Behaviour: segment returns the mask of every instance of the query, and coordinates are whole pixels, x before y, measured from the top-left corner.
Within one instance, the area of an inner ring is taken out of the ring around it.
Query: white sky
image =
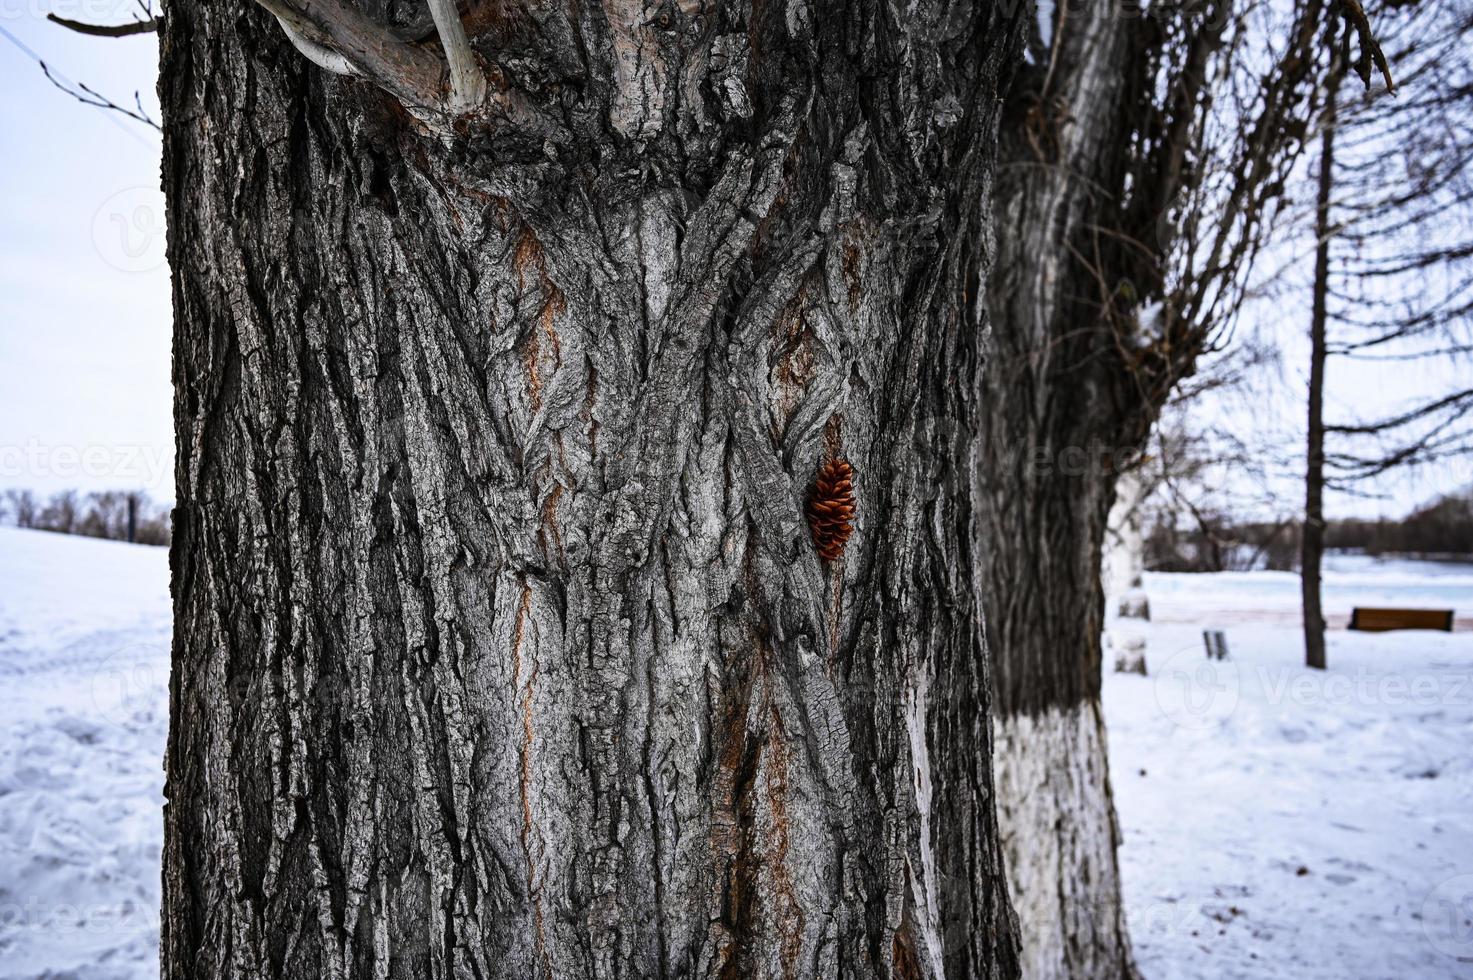
[[[23,486],[45,493],[73,487],[85,490],[145,488],[158,500],[173,499],[169,284],[164,258],[158,133],[115,113],[83,106],[47,82],[36,62],[16,45],[24,45],[66,77],[130,105],[137,89],[150,116],[156,120],[156,40],[153,34],[121,39],[86,38],[44,21],[47,10],[75,19],[114,23],[132,18],[132,0],[0,0],[0,55],[0,174],[5,178],[0,213],[0,487]],[[1371,417],[1432,386],[1396,366],[1372,368],[1332,364],[1328,402],[1331,415]],[[1467,485],[1473,474],[1466,462],[1390,477],[1376,488],[1384,498],[1368,501],[1336,495],[1329,500],[1332,515],[1397,515],[1438,493]],[[1303,414],[1303,330],[1288,321],[1277,328],[1293,340],[1272,404],[1245,413],[1225,409],[1214,424],[1282,427],[1288,445],[1295,445]],[[1286,473],[1285,500],[1296,498],[1291,475]]]
[[[118,0],[0,0],[0,51],[0,175],[4,179],[0,212],[0,487],[21,486],[48,493],[61,489],[145,488],[159,500],[173,499],[169,279],[165,264],[159,169],[161,141],[156,131],[113,112],[85,107],[54,87],[16,42],[26,46],[61,74],[129,105],[137,89],[152,118],[158,119],[155,94],[157,46],[154,34],[120,39],[85,38],[43,20],[48,9],[76,19],[118,23],[130,18],[130,8]]]

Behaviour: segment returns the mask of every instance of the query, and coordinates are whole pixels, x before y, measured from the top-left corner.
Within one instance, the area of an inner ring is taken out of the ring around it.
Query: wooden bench
[[[1381,608],[1357,607],[1353,609],[1348,629],[1374,632],[1409,629],[1437,630],[1451,632],[1453,628],[1454,610]]]

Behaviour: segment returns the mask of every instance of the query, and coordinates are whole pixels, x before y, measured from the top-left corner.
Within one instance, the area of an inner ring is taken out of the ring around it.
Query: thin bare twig
[[[120,105],[83,83],[74,83],[75,89],[55,75],[44,61],[37,61],[47,79],[58,89],[86,105],[114,111],[151,127],[157,131],[162,132],[161,126],[145,113],[141,104],[139,93],[135,92],[135,109]]]

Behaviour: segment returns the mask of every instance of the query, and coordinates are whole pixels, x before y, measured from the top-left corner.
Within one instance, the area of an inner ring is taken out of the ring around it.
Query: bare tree
[[[37,529],[152,545],[168,545],[170,538],[170,508],[153,503],[144,491],[98,491],[83,495],[74,490],[54,494],[45,506],[39,506],[31,490],[9,489],[4,494],[5,503],[0,505],[0,519],[10,519],[16,527]]]
[[[8,489],[5,494],[12,520],[15,525],[20,528],[31,528],[35,526],[38,515],[39,507],[32,491],[20,489]]]
[[[1387,8],[1381,32],[1406,96],[1394,101],[1367,94],[1342,94],[1337,81],[1349,67],[1344,57],[1331,74],[1320,141],[1315,228],[1317,243],[1312,305],[1304,527],[1301,563],[1306,664],[1323,670],[1326,663],[1320,580],[1326,525],[1323,501],[1326,488],[1349,488],[1397,468],[1437,462],[1473,451],[1473,390],[1455,372],[1439,379],[1436,366],[1465,360],[1473,346],[1473,231],[1466,219],[1473,192],[1473,4],[1458,0],[1446,3],[1404,3]],[[1326,421],[1323,403],[1330,359],[1380,362],[1403,378],[1413,371],[1429,381],[1403,407],[1384,417]]]
[[[1115,825],[1099,704],[1103,615],[1101,551],[1119,474],[1138,460],[1163,405],[1202,354],[1227,343],[1252,263],[1277,212],[1313,114],[1334,25],[1349,17],[1366,57],[1375,65],[1375,45],[1354,2],[1238,3],[1224,1],[1192,4],[1062,3],[1041,6],[1001,127],[997,191],[998,255],[987,290],[994,342],[984,379],[992,410],[983,417],[982,500],[985,600],[996,668],[999,807],[1029,977],[1130,976],[1134,971],[1120,900]]]
[[[126,535],[127,494],[115,491],[101,491],[87,494],[84,504],[84,511],[74,532],[82,535],[102,538],[123,539]]]
[[[1334,154],[1339,83],[1344,73],[1344,58],[1338,58],[1331,70],[1322,136],[1315,213],[1315,232],[1317,241],[1310,331],[1311,347],[1308,393],[1305,514],[1301,546],[1302,613],[1307,666],[1323,670],[1326,666],[1324,634],[1325,624],[1320,598],[1322,553],[1325,524],[1323,508],[1324,480],[1324,440],[1323,395],[1327,348],[1326,337],[1330,252],[1330,213],[1334,179]]]
[[[66,534],[75,533],[80,516],[80,498],[75,490],[58,491],[52,495],[36,517],[34,526],[40,529]]]
[[[1298,480],[1300,459],[1296,447],[1291,451],[1261,407],[1283,396],[1276,382],[1283,360],[1276,339],[1248,323],[1238,329],[1231,345],[1199,363],[1195,374],[1178,384],[1151,435],[1148,454],[1138,472],[1146,494],[1145,519],[1150,525],[1150,567],[1181,571],[1249,570],[1267,563],[1287,568],[1298,566],[1283,560],[1283,541],[1296,538],[1300,502],[1283,494],[1291,474]]]
[[[171,541],[171,508],[149,504],[146,497],[139,495],[138,514],[134,542],[141,545],[168,546]]]
[[[1295,129],[1316,68],[1323,24],[1355,4],[1314,2],[1291,19],[1285,43],[1254,49],[1245,17],[1225,3],[1150,17],[1102,16],[1082,28],[1066,17],[1038,34],[1028,84],[1011,98],[1004,122],[1003,160],[1011,176],[997,197],[1008,218],[1001,235],[999,273],[986,288],[998,324],[999,356],[989,360],[981,474],[990,483],[978,513],[990,541],[982,553],[996,634],[1004,640],[998,659],[1005,718],[1036,718],[1058,707],[1082,737],[1003,738],[1004,756],[1022,760],[1015,771],[1028,772],[1027,752],[1047,769],[1054,759],[1083,775],[1079,800],[1036,797],[1037,813],[1008,807],[1008,801],[1028,799],[1026,778],[1004,783],[1005,817],[1021,831],[1014,838],[1014,887],[1041,902],[1024,920],[1033,931],[1030,951],[1063,950],[1047,970],[1129,969],[1115,874],[1114,836],[1098,717],[1098,558],[1116,470],[1064,478],[1046,493],[1036,494],[1037,477],[1004,475],[1019,446],[1051,455],[1103,445],[1109,453],[1139,445],[1170,388],[1219,335],[1265,216],[1272,213],[1278,178],[1301,133]],[[645,21],[595,23],[603,48],[586,47],[587,24],[544,13],[527,17],[556,31],[531,41],[522,14],[473,19],[469,36],[443,8],[396,7],[394,13],[306,9],[272,2],[268,7],[301,54],[330,73],[372,80],[396,98],[422,139],[438,140],[474,161],[440,166],[438,154],[406,154],[400,134],[369,113],[353,123],[371,137],[360,193],[397,208],[406,176],[446,193],[445,201],[419,209],[459,228],[489,200],[532,230],[531,244],[512,253],[537,256],[536,275],[551,320],[564,313],[569,290],[559,280],[590,278],[573,217],[637,235],[639,242],[598,258],[605,277],[633,268],[628,256],[651,247],[657,283],[669,279],[668,247],[644,242],[643,217],[631,224],[588,188],[628,201],[658,188],[673,195],[669,237],[681,238],[712,177],[691,177],[691,162],[722,148],[734,119],[777,119],[773,107],[785,105],[767,52],[754,62],[752,30],[713,34],[708,21],[730,22],[733,15],[664,11]],[[951,192],[975,175],[950,174],[907,186],[915,168],[890,163],[890,150],[907,143],[927,167],[948,154],[956,125],[972,126],[989,113],[952,90],[923,122],[891,127],[915,108],[861,86],[865,132],[844,131],[869,158],[819,153],[784,163],[780,211],[788,211],[794,172],[807,180],[837,162],[866,178],[884,207],[862,203],[835,233],[858,238],[841,248],[852,316],[861,314],[864,283],[886,277],[904,285],[897,297],[925,312],[934,299],[906,260],[873,265],[864,237],[914,206],[915,192],[933,186],[969,235],[988,233]],[[805,313],[811,288],[788,298],[775,286],[766,300],[784,307],[785,348],[772,355],[785,386],[831,385],[850,393],[879,384],[879,377],[835,368],[832,338]],[[465,294],[489,268],[467,259],[464,283],[439,270],[418,286],[454,325],[482,311],[486,300]],[[892,25],[859,7],[794,13],[796,38],[821,37],[834,26],[812,31],[810,17],[833,18],[863,51],[890,49],[875,33]],[[705,286],[748,303],[757,273],[776,269],[763,254],[771,223],[764,216],[750,258],[733,264]],[[600,147],[597,157],[624,157],[641,175],[638,194],[592,163],[578,180],[569,178],[569,160],[588,146]],[[545,330],[528,334],[539,411],[547,350],[561,368],[562,335]],[[1224,137],[1211,123],[1214,85],[1236,86],[1238,128]],[[979,257],[954,268],[963,305],[982,295],[988,264]],[[796,417],[810,437],[823,413],[791,414],[802,405],[783,401],[772,413],[775,434],[785,433]],[[313,276],[292,272],[299,291],[333,306],[337,286],[350,278],[338,269],[327,290]],[[358,173],[337,142],[325,150],[308,140],[326,173]],[[400,268],[382,251],[385,237],[401,242],[397,211],[372,243],[376,269]],[[322,124],[318,103],[282,96],[280,114]],[[308,195],[292,204],[324,208],[345,228],[361,210]],[[175,247],[190,250],[211,241],[223,217],[216,217]],[[445,254],[442,230],[416,237],[416,253]],[[469,423],[435,409],[431,429],[459,432]],[[796,119],[830,115],[828,95],[806,103]],[[659,344],[636,331],[631,354],[636,364]],[[847,195],[850,177],[847,169],[815,181]],[[1035,850],[1027,831],[1042,816],[1052,838]],[[257,295],[280,271],[234,286],[243,295]],[[357,308],[382,310],[387,299],[373,292],[353,299]],[[544,233],[552,233],[563,267],[549,271]],[[1190,216],[1207,207],[1220,207],[1220,218],[1201,227]],[[276,221],[279,240],[305,233],[298,222]],[[799,193],[825,222],[819,187]],[[697,142],[690,160],[658,141]],[[797,480],[793,445],[781,448],[788,479]],[[497,63],[484,93],[477,58]],[[1057,877],[1063,866],[1064,888],[1029,876],[1041,869]],[[467,106],[491,118],[489,125],[467,125]],[[227,101],[200,116],[216,119],[235,110]],[[523,288],[531,267],[514,262],[511,270]],[[984,315],[974,309],[958,322],[981,326]],[[893,106],[882,126],[870,106]],[[504,417],[497,411],[467,415],[479,422]],[[983,72],[992,82],[1006,72],[994,65]],[[749,70],[760,62],[770,70],[754,79]],[[663,310],[668,283],[652,299]],[[871,58],[846,50],[843,63]],[[424,39],[438,37],[444,61]],[[252,266],[239,260],[237,244],[226,264]],[[180,296],[207,308],[205,299],[188,292]],[[1075,744],[1085,746],[1083,757],[1066,757]],[[236,212],[232,204],[217,203],[219,215]],[[1257,68],[1244,52],[1256,52],[1265,64]],[[1086,843],[1076,850],[1060,846],[1075,838]],[[766,103],[750,89],[767,85]],[[495,320],[517,322],[517,309]],[[618,382],[632,396],[626,370]],[[678,85],[667,72],[689,73]],[[602,131],[582,112],[606,122]],[[841,609],[846,587],[835,585]],[[293,309],[288,323],[308,315]]]

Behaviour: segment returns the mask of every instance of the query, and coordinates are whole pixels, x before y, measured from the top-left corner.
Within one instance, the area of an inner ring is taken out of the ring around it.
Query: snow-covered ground
[[[1149,676],[1106,673],[1104,691],[1111,769],[1122,834],[1121,859],[1127,915],[1142,971],[1149,980],[1192,978],[1473,978],[1473,632],[1354,633],[1335,629],[1328,634],[1328,671],[1305,670],[1297,615],[1298,579],[1278,572],[1145,576],[1156,622],[1149,630]],[[1331,564],[1324,591],[1327,610],[1347,614],[1354,604],[1455,608],[1461,617],[1473,611],[1473,567],[1341,558]],[[1207,662],[1201,636],[1204,627],[1226,631],[1230,660]],[[1264,611],[1293,612],[1283,623],[1264,623]]]
[[[160,881],[162,757],[167,728],[170,611],[166,550],[0,527],[0,978],[156,978]]]
[[[1380,559],[1359,555],[1329,555],[1322,575],[1322,602],[1327,620],[1332,629],[1347,626],[1353,606],[1452,608],[1456,611],[1459,629],[1473,629],[1473,565],[1402,559]],[[1237,625],[1256,623],[1300,627],[1300,581],[1296,573],[1257,571],[1200,575],[1154,574],[1148,576],[1147,588],[1155,621],[1162,623]]]
[[[1304,671],[1293,615],[1298,580],[1271,572],[1204,576],[1151,575],[1146,584],[1158,621],[1149,628],[1151,677],[1106,674],[1105,693],[1128,917],[1147,980],[1193,978],[1473,978],[1473,633],[1330,634],[1328,673]],[[166,733],[169,613],[167,557],[162,550],[0,528],[0,977],[101,979],[156,977],[162,756]],[[1360,603],[1442,606],[1473,612],[1473,568],[1337,559],[1326,583],[1332,613]],[[1202,627],[1226,630],[1231,659],[1208,664],[1200,650]]]

